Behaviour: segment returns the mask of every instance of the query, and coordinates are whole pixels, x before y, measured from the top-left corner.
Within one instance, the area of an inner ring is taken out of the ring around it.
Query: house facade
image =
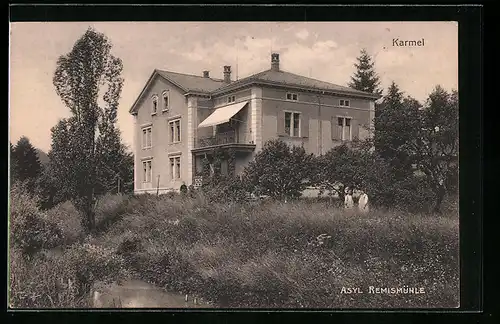
[[[181,185],[199,185],[210,158],[214,151],[222,152],[230,150],[233,154],[231,168],[225,160],[220,166],[220,172],[240,174],[246,165],[263,146],[266,141],[278,138],[290,144],[303,146],[307,152],[319,155],[346,141],[367,138],[373,128],[374,106],[377,95],[290,73],[279,69],[279,54],[272,53],[270,69],[236,81],[231,81],[231,66],[224,66],[224,79],[211,78],[208,71],[204,71],[202,76],[189,75],[155,69],[130,111],[134,117],[135,131],[134,193],[178,191]]]

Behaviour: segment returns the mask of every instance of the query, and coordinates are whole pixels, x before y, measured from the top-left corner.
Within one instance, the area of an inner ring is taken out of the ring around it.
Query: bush
[[[224,307],[409,307],[457,306],[458,294],[458,215],[434,216],[410,214],[406,212],[373,210],[366,214],[347,213],[324,204],[297,201],[286,203],[270,201],[258,205],[231,203],[214,203],[200,195],[194,199],[172,198],[151,196],[132,203],[135,207],[118,222],[112,225],[102,241],[111,248],[115,248],[128,260],[128,264],[142,279],[174,292],[195,294]],[[359,285],[365,287],[378,284],[399,285],[424,285],[429,293],[421,296],[369,296],[356,303],[338,293],[342,286]]]
[[[96,231],[101,232],[105,231],[109,226],[120,219],[125,213],[129,211],[129,196],[122,194],[105,194],[104,196],[100,197],[96,206],[95,214],[96,218]]]
[[[222,202],[243,202],[249,199],[249,194],[248,185],[243,182],[239,177],[227,176],[218,176],[211,178],[205,182],[202,188],[201,192],[208,201],[221,203]],[[195,195],[192,191],[191,198]],[[200,191],[197,192],[200,194]]]
[[[369,143],[357,143],[351,147],[345,144],[334,148],[324,155],[317,158],[317,167],[314,180],[319,187],[338,194],[340,201],[343,201],[345,186],[362,190],[368,194],[370,203],[373,206],[397,209],[415,212],[429,212],[432,207],[434,195],[426,179],[412,175],[405,177],[395,177],[389,164],[369,148]]]
[[[105,283],[110,283],[116,280],[127,276],[127,271],[125,270],[123,258],[116,253],[115,250],[86,243],[82,245],[75,245],[69,248],[64,254],[60,261],[64,264],[67,272],[74,278],[79,296],[86,296],[90,291],[94,284],[98,282]]]
[[[16,249],[11,249],[10,270],[10,303],[12,307],[19,308],[71,308],[76,307],[80,308],[91,307],[90,294],[92,288],[97,284],[105,284],[110,283],[120,278],[122,279],[128,277],[123,258],[117,255],[114,250],[104,248],[88,244],[81,245],[77,244],[65,249],[59,254],[51,255],[47,257],[37,256],[29,260],[24,259]]]
[[[12,245],[19,248],[22,252],[28,256],[32,256],[42,249],[48,249],[61,244],[63,240],[62,232],[55,223],[50,220],[45,213],[40,211],[37,206],[38,204],[36,197],[29,195],[22,186],[13,185],[10,191],[10,211],[9,220],[10,240]]]
[[[56,224],[61,231],[62,237],[62,244],[69,245],[73,244],[84,236],[84,230],[81,224],[81,217],[80,213],[70,201],[66,201],[46,211],[47,217],[50,221]]]
[[[298,198],[308,185],[308,181],[312,178],[313,154],[306,154],[304,147],[291,146],[280,140],[270,140],[264,144],[263,149],[256,154],[254,160],[250,162],[244,171],[244,181],[259,195],[267,195],[275,199],[294,198]]]

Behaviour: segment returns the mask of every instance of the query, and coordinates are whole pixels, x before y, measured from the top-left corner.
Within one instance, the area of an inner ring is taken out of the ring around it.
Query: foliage
[[[111,54],[111,44],[106,36],[89,28],[82,37],[78,39],[71,51],[58,59],[53,81],[57,94],[72,113],[72,117],[60,121],[52,130],[52,146],[49,155],[51,161],[53,174],[59,187],[70,196],[77,208],[82,211],[84,227],[91,232],[95,226],[95,216],[94,207],[97,195],[109,190],[111,176],[113,184],[120,172],[122,165],[123,148],[120,143],[119,133],[115,126],[118,104],[124,80],[120,76],[123,68],[121,60]],[[112,170],[115,165],[119,168]]]
[[[316,174],[314,181],[323,193],[326,189],[330,193],[339,197],[339,202],[343,201],[345,187],[347,186],[353,189],[362,190],[368,194],[371,205],[382,207],[416,211],[422,212],[429,211],[429,206],[432,199],[429,195],[429,187],[422,179],[411,174],[404,178],[395,177],[390,165],[378,155],[376,151],[371,150],[371,142],[357,142],[352,145],[345,144],[334,148],[325,154],[316,158]]]
[[[341,201],[343,201],[345,187],[349,187],[352,189],[361,189],[367,192],[369,196],[373,196],[373,190],[379,187],[383,184],[387,174],[387,167],[384,162],[377,155],[370,151],[368,147],[362,146],[355,148],[350,147],[346,144],[341,145],[333,148],[323,155],[316,158],[315,176],[314,181],[322,190],[328,190],[331,194],[335,194],[339,196]]]
[[[313,154],[307,154],[303,147],[291,146],[278,139],[279,140],[271,140],[265,143],[263,149],[256,154],[254,160],[250,162],[244,171],[243,180],[259,195],[266,195],[277,199],[296,198],[300,197],[301,193],[307,186],[312,176],[311,171],[313,164]]]
[[[375,118],[374,123],[375,130],[374,143],[375,148],[379,155],[390,164],[394,177],[401,179],[405,178],[413,173],[412,165],[413,163],[412,156],[399,148],[403,145],[417,136],[416,131],[419,121],[419,103],[414,99],[410,97],[404,98],[404,94],[400,91],[398,86],[393,81],[388,90],[387,94],[378,108],[379,112]]]
[[[27,261],[16,249],[11,248],[10,273],[10,306],[16,308],[84,308],[92,307],[89,296],[92,289],[96,284],[109,283],[121,278],[125,278],[129,275],[124,265],[124,259],[112,250],[85,243],[81,245],[73,245],[59,253],[45,256],[39,255]]]
[[[12,184],[18,180],[17,170],[18,168],[17,164],[17,160],[13,158],[14,154],[14,147],[10,141],[10,157],[9,155],[10,163],[9,168],[10,176],[10,180]]]
[[[25,183],[25,187],[30,193],[34,193],[35,189],[35,183],[41,172],[42,167],[38,157],[37,151],[30,142],[28,138],[24,136],[20,138],[15,147],[11,147],[11,169],[12,179],[14,179]]]
[[[66,264],[59,257],[55,260],[51,258],[36,257],[31,260],[26,260],[18,249],[10,247],[9,270],[9,306],[13,308],[86,308],[91,307],[89,298],[83,298],[78,296],[78,292],[70,274],[65,267]]]
[[[46,211],[47,218],[52,222],[55,223],[60,231],[62,240],[61,244],[66,245],[70,245],[78,241],[83,237],[85,233],[84,229],[81,224],[81,216],[79,212],[71,202],[72,201],[65,201],[64,203],[60,203],[54,207]]]
[[[220,176],[214,176],[204,183],[204,185],[201,190],[201,191],[204,196],[208,201],[217,202],[242,202],[249,199],[249,191],[248,186],[240,177],[236,176]]]
[[[456,212],[436,217],[393,211],[372,210],[366,215],[348,214],[324,204],[309,204],[298,200],[286,203],[272,202],[257,205],[216,203],[201,199],[186,199],[180,196],[172,198],[141,195],[130,202],[135,208],[112,226],[100,241],[108,248],[121,250],[120,254],[134,261],[128,264],[142,279],[174,292],[199,296],[222,307],[353,307],[352,300],[339,293],[339,288],[355,282],[364,287],[380,282],[390,286],[424,286],[427,294],[393,296],[375,295],[359,299],[357,305],[363,307],[404,307],[410,305],[417,307],[456,306],[458,302],[458,220]]]
[[[439,212],[441,203],[446,192],[455,194],[458,182],[458,94],[455,90],[450,94],[438,85],[429,96],[423,108],[415,99],[408,97],[404,99],[395,82],[389,88],[388,94],[384,99],[380,113],[375,119],[375,135],[374,142],[376,150],[391,166],[391,171],[396,178],[402,181],[412,175],[415,171],[419,171],[425,175],[426,185],[434,194],[434,211]]]
[[[367,49],[362,49],[359,57],[357,57],[357,63],[355,63],[356,72],[351,78],[351,82],[349,83],[349,87],[358,90],[375,94],[381,95],[383,90],[379,89],[380,80],[374,69],[374,63],[371,57],[366,50]]]
[[[417,168],[424,173],[436,197],[435,209],[436,213],[440,211],[440,207],[446,193],[456,194],[456,190],[458,185],[458,150],[459,146],[458,137],[459,126],[458,125],[458,94],[455,90],[449,93],[440,86],[436,86],[432,93],[430,94],[425,106],[421,111],[420,122],[418,129],[418,136],[413,138],[400,148],[401,150],[415,157]]]
[[[47,210],[52,208],[65,201],[69,200],[71,196],[69,192],[65,191],[65,187],[60,184],[57,179],[53,170],[54,165],[49,162],[43,169],[41,174],[36,183],[36,194],[39,199],[39,208],[43,210]]]

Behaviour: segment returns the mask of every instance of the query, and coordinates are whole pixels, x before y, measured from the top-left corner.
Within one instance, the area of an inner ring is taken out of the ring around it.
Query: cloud
[[[303,29],[299,31],[295,34],[296,37],[300,39],[305,40],[308,38],[309,34],[309,32],[305,29]]]

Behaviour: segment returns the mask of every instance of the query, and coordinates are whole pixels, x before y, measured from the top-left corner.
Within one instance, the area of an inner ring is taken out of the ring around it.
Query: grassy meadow
[[[28,197],[15,187],[11,192],[10,289],[10,302],[13,307],[86,307],[90,306],[89,293],[95,286],[132,278],[143,280],[174,293],[196,295],[219,307],[310,308],[371,308],[458,307],[459,293],[458,212],[452,206],[442,215],[420,215],[388,210],[373,210],[367,214],[359,214],[336,208],[325,202],[300,201],[285,203],[270,201],[239,204],[234,203],[216,204],[208,202],[202,195],[192,198],[170,195],[159,196],[147,195],[136,196],[110,195],[102,198],[97,207],[97,234],[86,237],[81,230],[78,213],[68,201],[48,211],[41,211],[36,208],[36,198]],[[369,287],[424,287],[425,294],[368,294]],[[27,252],[20,230],[35,226],[40,237],[37,250]],[[341,294],[342,287],[360,287],[364,294]]]

